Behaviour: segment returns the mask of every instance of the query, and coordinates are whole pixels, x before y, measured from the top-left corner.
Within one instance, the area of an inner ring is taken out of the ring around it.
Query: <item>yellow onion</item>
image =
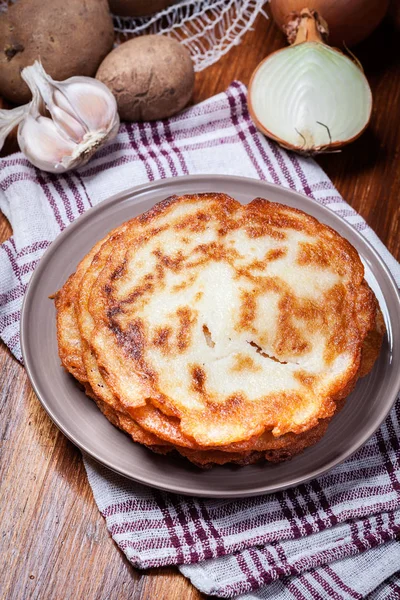
[[[317,11],[327,23],[329,28],[329,43],[334,46],[340,46],[344,44],[350,47],[365,39],[377,26],[387,12],[389,0],[269,0],[273,19],[286,35],[290,34],[291,23],[305,7]]]
[[[341,52],[325,44],[321,38],[326,26],[316,12],[305,9],[301,14],[295,40],[291,46],[273,53],[261,62],[253,74],[249,85],[248,100],[250,113],[256,125],[264,134],[280,143],[284,147],[307,155],[325,151],[332,151],[352,141],[360,135],[369,123],[372,106],[372,94],[366,78],[360,66]]]

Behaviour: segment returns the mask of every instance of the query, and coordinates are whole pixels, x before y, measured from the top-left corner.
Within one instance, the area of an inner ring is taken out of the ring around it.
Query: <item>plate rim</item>
[[[40,392],[39,387],[40,381],[32,372],[29,357],[29,331],[27,314],[30,303],[30,296],[34,294],[35,285],[46,265],[47,256],[55,253],[66,237],[91,218],[93,214],[140,193],[160,187],[168,187],[175,182],[185,180],[192,182],[223,181],[229,180],[266,186],[266,195],[270,187],[287,193],[293,197],[298,197],[309,206],[316,205],[332,215],[348,229],[368,248],[381,271],[383,271],[391,287],[397,302],[397,307],[400,315],[400,292],[394,278],[385,262],[369,240],[340,215],[327,206],[295,190],[264,180],[228,174],[196,174],[160,179],[133,186],[110,196],[84,212],[60,232],[43,254],[28,283],[22,303],[20,323],[20,341],[24,367],[36,396],[44,409],[55,425],[73,444],[99,464],[124,477],[150,487],[177,494],[213,498],[235,498],[256,496],[273,493],[304,484],[317,477],[321,477],[335,467],[343,463],[360,449],[380,427],[393,407],[400,390],[400,368],[396,381],[396,391],[392,392],[388,406],[372,426],[368,427],[356,446],[318,469],[313,470],[307,477],[295,477],[287,484],[280,484],[266,490],[266,484],[240,491],[204,491],[187,486],[181,487],[177,484],[165,485],[160,484],[147,477],[136,477],[111,461],[101,457],[86,446],[86,440],[82,441],[69,431],[56,415]],[[385,298],[385,303],[389,316],[391,312]],[[301,206],[300,210],[307,213],[307,208]]]

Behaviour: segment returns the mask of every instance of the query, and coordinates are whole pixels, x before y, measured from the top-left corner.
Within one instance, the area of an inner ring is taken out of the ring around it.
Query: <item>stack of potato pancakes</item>
[[[228,462],[246,465],[263,459],[276,462],[288,459],[321,439],[331,419],[362,376],[370,371],[378,355],[384,331],[383,320],[376,298],[364,279],[364,270],[357,251],[337,233],[302,211],[258,198],[245,206],[225,194],[210,193],[168,198],[145,213],[117,227],[93,247],[55,297],[59,351],[62,364],[82,385],[107,418],[135,441],[158,453],[176,452],[203,468]]]

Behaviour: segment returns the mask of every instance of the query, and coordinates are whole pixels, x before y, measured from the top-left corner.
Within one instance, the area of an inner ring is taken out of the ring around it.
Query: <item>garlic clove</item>
[[[81,139],[88,130],[95,130],[108,131],[113,128],[115,116],[117,110],[116,101],[107,86],[95,79],[76,76],[62,82],[56,82],[45,72],[40,62],[36,61],[33,65],[25,68],[21,74],[23,78],[30,87],[37,89],[53,119],[61,128],[65,125],[67,131],[70,127],[75,132],[80,132]],[[73,121],[79,123],[82,128],[73,125]]]
[[[54,80],[45,72],[43,66],[37,60],[33,65],[25,68],[21,73],[22,77],[29,86],[31,90],[40,96],[52,118],[54,122],[60,129],[65,134],[78,144],[88,130],[86,126],[69,102],[66,102],[66,110],[57,104],[55,95],[57,91]]]
[[[85,124],[88,130],[95,130],[108,131],[110,128],[110,123],[114,125],[114,121],[117,110],[116,102],[113,95],[110,99],[110,93],[107,87],[96,80],[91,80],[90,84],[86,83],[81,77],[73,77],[68,80],[68,87],[63,90],[63,83],[58,84],[54,94],[54,99],[58,106],[68,112],[68,106],[72,106]],[[99,87],[94,83],[100,83]]]
[[[36,118],[29,113],[20,125],[18,131],[18,142],[21,150],[33,165],[41,169],[51,172],[61,172],[65,170],[62,164],[64,157],[72,155],[75,150],[76,146],[74,142],[61,136],[57,127],[51,119],[40,115]]]
[[[51,116],[53,121],[58,128],[62,134],[67,135],[70,139],[76,143],[79,143],[83,138],[87,132],[87,128],[75,117],[71,115],[67,112],[55,105],[51,109]]]

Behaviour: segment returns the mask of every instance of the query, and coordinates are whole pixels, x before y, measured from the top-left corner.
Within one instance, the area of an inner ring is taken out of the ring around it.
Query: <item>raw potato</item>
[[[154,14],[166,8],[178,0],[109,0],[110,9],[115,15],[140,17]]]
[[[101,81],[106,84],[113,93],[116,99],[121,120],[134,121],[163,119],[171,116],[184,108],[192,96],[194,83],[194,74],[193,65],[189,52],[178,42],[168,37],[157,35],[148,35],[129,40],[112,51],[105,59],[100,66],[96,76]]]
[[[56,80],[63,80],[75,75],[94,76],[100,63],[113,46],[114,34],[112,18],[110,14],[107,0],[24,0],[20,0],[0,16],[0,94],[13,103],[22,104],[30,100],[31,94],[27,86],[20,76],[20,71],[40,58],[46,71]]]

